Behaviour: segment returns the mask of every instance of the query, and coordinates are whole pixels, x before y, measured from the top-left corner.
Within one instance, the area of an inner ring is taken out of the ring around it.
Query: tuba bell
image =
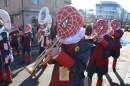
[[[9,34],[11,30],[11,23],[9,14],[4,10],[0,9],[0,19],[3,21],[4,25],[4,30],[6,30]]]
[[[43,7],[40,11],[39,13],[38,20],[39,24],[41,25],[45,25],[47,27],[45,29],[47,30],[45,31],[48,36],[50,33],[50,29],[52,25],[52,18],[50,14],[49,13],[49,9],[47,7]],[[43,36],[39,33],[38,33],[35,35],[38,40],[39,41],[42,37]]]

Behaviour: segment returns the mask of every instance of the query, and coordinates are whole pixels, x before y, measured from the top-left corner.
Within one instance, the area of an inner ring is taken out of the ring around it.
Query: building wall
[[[120,19],[121,10],[119,6],[109,5],[105,4],[105,6],[104,4],[101,8],[99,4],[98,6],[97,4],[96,9],[97,7],[96,12],[97,18],[102,18],[110,20],[114,18],[116,19]]]
[[[3,1],[5,0],[0,0],[0,8],[1,8],[7,11],[8,12],[13,12],[19,10],[17,9],[21,7],[21,1],[23,0],[9,0],[9,6],[4,6],[4,2]]]
[[[19,15],[10,16],[13,17],[14,23],[20,26],[23,25],[22,22],[22,15],[21,14]]]
[[[19,26],[23,24],[25,25],[26,24],[30,22],[31,16],[35,16],[37,17],[39,12],[41,8],[45,6],[49,8],[50,12],[50,14],[53,18],[54,20],[56,15],[56,14],[58,10],[62,7],[66,5],[66,1],[67,3],[71,3],[71,0],[58,0],[58,2],[57,7],[53,7],[51,4],[51,0],[43,0],[43,5],[35,4],[31,3],[31,0],[23,0],[23,8],[22,5],[22,0],[9,0],[10,2],[8,6],[4,6],[4,5],[3,1],[5,0],[0,0],[0,8],[1,8],[7,11],[12,18],[13,16],[14,23],[18,24]]]
[[[111,1],[101,1],[101,4],[96,4],[96,19],[100,19],[101,18],[109,20],[115,19],[119,19],[117,20],[121,21],[122,24],[125,24],[128,18],[128,13],[122,6],[115,2]]]

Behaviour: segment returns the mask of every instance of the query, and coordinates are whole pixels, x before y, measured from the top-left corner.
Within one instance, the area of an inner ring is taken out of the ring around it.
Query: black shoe
[[[0,84],[4,83],[6,81],[4,80],[0,80]]]
[[[116,73],[116,69],[114,68],[113,67],[113,72]]]
[[[20,61],[19,64],[25,64],[25,61]]]
[[[11,81],[6,81],[1,85],[3,86],[7,86],[13,82]]]
[[[28,61],[27,65],[31,64],[33,62],[29,61]]]

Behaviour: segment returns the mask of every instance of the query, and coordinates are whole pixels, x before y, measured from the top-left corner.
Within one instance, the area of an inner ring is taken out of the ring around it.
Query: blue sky
[[[101,1],[114,1],[118,3],[129,12],[130,12],[130,0],[72,0],[72,4],[73,2],[72,6],[76,7],[77,9],[81,9],[79,8],[84,9],[95,9],[95,4],[100,2]]]

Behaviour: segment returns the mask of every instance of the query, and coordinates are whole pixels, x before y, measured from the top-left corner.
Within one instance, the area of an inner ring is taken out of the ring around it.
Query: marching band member
[[[94,73],[97,73],[98,79],[96,85],[97,86],[102,86],[103,76],[104,75],[108,72],[108,61],[109,53],[112,47],[113,41],[114,41],[112,37],[109,35],[108,34],[108,25],[106,21],[102,19],[101,19],[97,21],[93,28],[94,30],[95,28],[96,32],[95,34],[97,34],[96,39],[97,40],[93,39],[93,43],[96,45],[96,49],[90,58],[88,63],[87,70],[89,79],[90,78],[92,84],[92,77]]]
[[[1,20],[0,21],[0,83],[4,84],[2,85],[4,86],[8,86],[11,82],[12,84],[12,75],[10,67],[10,63],[14,61],[12,53],[11,48],[9,41],[9,33],[6,31],[10,31],[11,27],[10,18],[7,12],[1,9],[0,10],[1,15],[0,16],[3,20],[3,21]],[[4,77],[4,73],[2,69],[4,69],[4,70],[6,74],[6,80]],[[4,20],[4,26],[2,25]]]
[[[32,29],[31,25],[27,24],[26,24],[24,29],[24,33],[25,34],[21,35],[22,41],[22,60],[18,63],[20,64],[24,64],[25,62],[25,52],[27,52],[29,60],[27,64],[28,64],[32,63],[32,59],[31,50],[31,41]]]
[[[52,18],[49,14],[49,9],[46,7],[44,7],[40,10],[38,18],[38,23],[39,21],[40,26],[38,30],[38,33],[36,33],[36,38],[38,39],[38,43],[40,50],[39,51],[39,55],[46,49],[48,48],[48,42],[50,39],[49,35],[50,37],[50,30],[49,29],[51,25],[50,23],[52,22]],[[45,66],[46,67],[47,67],[47,63],[43,65]],[[39,67],[41,65],[40,63]]]
[[[38,31],[38,33],[36,33],[36,38],[38,38],[38,44],[40,48],[39,52],[39,56],[45,49],[46,46],[47,48],[47,44],[48,34],[45,32],[47,31],[45,27],[45,24],[41,25],[40,25],[39,29],[40,28]]]
[[[14,48],[15,48],[17,52],[17,56],[21,55],[20,54],[20,52],[18,48],[19,44],[18,43],[19,33],[18,26],[15,24],[13,24],[12,27],[12,32],[8,35],[10,35],[10,43],[12,48],[13,56],[14,54]]]
[[[42,25],[42,23],[39,28],[40,28],[38,31],[38,33],[36,33],[36,38],[38,38],[38,44],[40,49],[39,52],[39,56],[45,49],[46,47],[47,49],[47,40],[49,39],[48,36],[49,35],[47,29],[45,28],[45,24]],[[47,63],[43,66],[47,67]],[[42,62],[41,61],[41,63],[42,63]]]
[[[90,55],[92,44],[90,41],[86,40],[82,40],[85,34],[85,29],[81,27],[84,25],[82,17],[80,14],[77,9],[71,6],[66,6],[62,8],[58,11],[56,18],[57,24],[57,33],[58,35],[57,40],[59,40],[59,43],[63,44],[60,46],[62,47],[56,46],[46,55],[53,57],[52,58],[49,62],[54,61],[55,66],[54,67],[52,78],[51,82],[50,82],[49,86],[84,86],[81,74],[82,73],[85,71],[87,63],[86,63],[88,60]]]
[[[114,38],[114,41],[113,46],[111,52],[111,56],[114,58],[112,66],[113,70],[113,72],[116,72],[116,67],[117,59],[119,58],[120,54],[120,48],[122,48],[121,43],[120,45],[120,40],[123,35],[123,31],[121,30],[120,23],[118,20],[115,19],[111,21],[111,26],[113,30],[112,32],[111,30],[111,34]]]

